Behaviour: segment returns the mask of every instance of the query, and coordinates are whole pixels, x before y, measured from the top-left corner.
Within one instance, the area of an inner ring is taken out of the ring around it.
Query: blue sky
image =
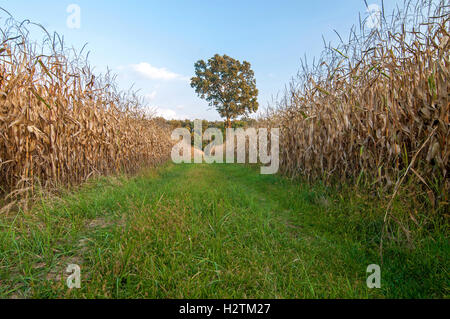
[[[0,0],[0,6],[8,11],[18,20],[28,19],[40,23],[49,31],[55,31],[64,36],[67,45],[80,49],[87,43],[90,54],[90,61],[98,72],[102,72],[108,67],[118,74],[119,87],[126,89],[134,84],[147,99],[150,106],[157,107],[160,114],[168,118],[203,118],[211,120],[220,119],[215,110],[211,110],[205,101],[198,98],[188,82],[194,71],[193,65],[199,59],[207,59],[217,53],[229,55],[240,60],[246,60],[251,63],[255,73],[259,95],[260,108],[264,108],[272,97],[282,92],[284,87],[297,72],[300,59],[306,55],[309,59],[320,55],[323,47],[322,34],[328,42],[337,43],[337,37],[333,30],[337,30],[341,35],[347,35],[352,25],[359,22],[358,14],[365,18],[368,14],[363,0],[266,1],[242,0],[212,1],[202,0],[168,1],[122,0],[73,0],[69,1],[55,0]],[[66,11],[69,4],[77,4],[81,10],[81,24],[79,29],[70,29],[66,22],[69,15]],[[388,12],[400,0],[385,0],[385,6]],[[368,4],[381,4],[381,0],[367,0]]]

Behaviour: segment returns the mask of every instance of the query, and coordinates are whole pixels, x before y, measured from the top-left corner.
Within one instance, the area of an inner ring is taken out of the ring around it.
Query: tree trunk
[[[231,122],[230,117],[227,117],[226,123],[226,127],[229,128],[231,128]]]

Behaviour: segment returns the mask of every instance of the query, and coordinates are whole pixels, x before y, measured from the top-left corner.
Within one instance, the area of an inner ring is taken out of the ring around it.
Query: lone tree
[[[246,115],[257,111],[259,105],[257,101],[258,91],[256,87],[256,81],[250,63],[244,61],[243,63],[226,55],[221,56],[217,54],[206,62],[201,60],[195,63],[195,72],[196,76],[191,79],[191,87],[195,88],[197,94],[208,101],[210,106],[215,107],[222,118],[226,118],[226,127],[231,128],[231,121],[242,115]]]

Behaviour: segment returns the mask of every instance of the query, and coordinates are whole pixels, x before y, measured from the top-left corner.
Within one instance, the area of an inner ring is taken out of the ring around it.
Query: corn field
[[[449,165],[449,79],[450,66],[449,7],[447,1],[408,1],[403,8],[389,16],[383,12],[380,28],[366,31],[362,20],[358,33],[355,26],[348,40],[335,48],[327,46],[321,59],[311,68],[304,62],[297,78],[293,80],[284,96],[263,120],[264,125],[281,128],[280,149],[280,170],[290,176],[303,176],[311,180],[354,180],[356,184],[364,180],[380,185],[392,185],[407,172],[416,177],[419,184],[423,184],[426,188],[447,198],[449,187],[448,173]]]
[[[87,55],[66,49],[62,40],[57,34],[51,35],[44,30],[40,33],[46,35],[43,43],[39,45],[31,41],[28,28],[33,27],[39,29],[39,26],[26,22],[20,24],[9,17],[3,29],[0,50],[0,186],[3,193],[8,194],[10,199],[22,198],[33,192],[37,182],[44,187],[80,183],[95,174],[107,174],[115,172],[133,172],[145,165],[160,163],[168,158],[172,144],[170,137],[170,130],[167,125],[152,118],[145,110],[144,100],[140,99],[135,92],[120,92],[116,89],[114,76],[109,73],[102,75],[94,75],[87,61]]]

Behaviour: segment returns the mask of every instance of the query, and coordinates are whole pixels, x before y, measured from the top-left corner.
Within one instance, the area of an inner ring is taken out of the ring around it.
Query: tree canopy
[[[254,77],[254,73],[249,62],[245,61],[241,62],[226,55],[222,56],[217,54],[206,62],[201,59],[195,63],[195,72],[196,76],[191,79],[191,87],[195,88],[197,94],[202,98],[207,100],[210,106],[215,107],[221,117],[225,118],[227,127],[231,127],[231,121],[242,115],[246,115],[257,111],[259,105],[257,100],[258,92],[256,85],[256,81]]]

